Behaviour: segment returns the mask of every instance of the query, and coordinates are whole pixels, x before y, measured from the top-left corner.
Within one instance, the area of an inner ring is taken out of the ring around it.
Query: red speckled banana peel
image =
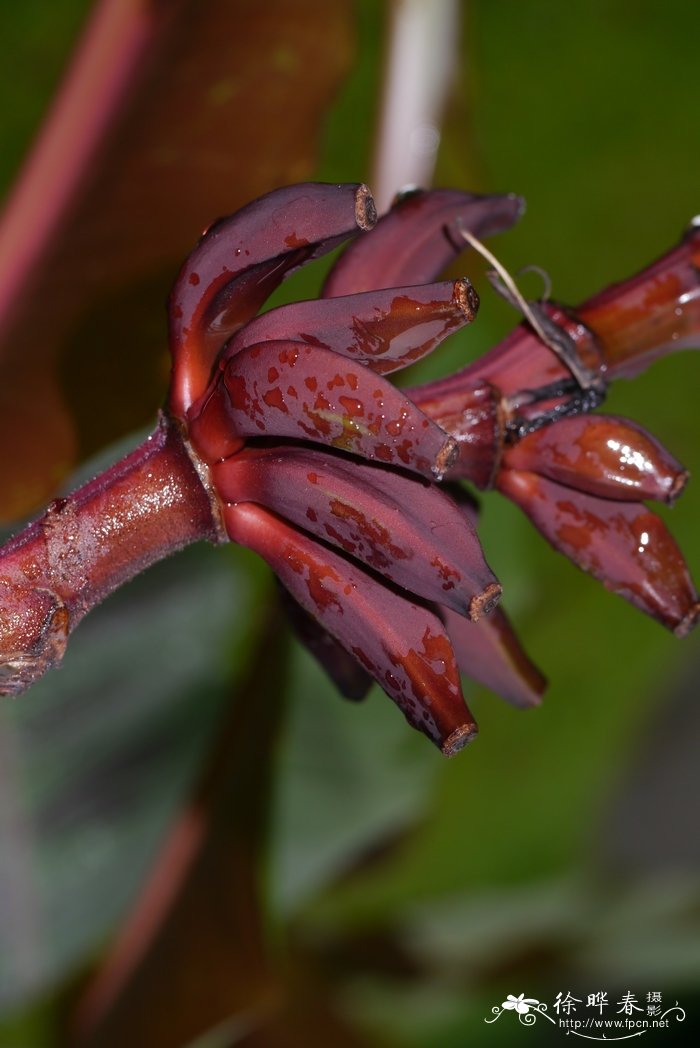
[[[474,320],[478,307],[478,297],[468,279],[418,286],[408,286],[361,293],[356,295],[294,303],[271,310],[248,323],[228,344],[225,355],[226,360],[242,349],[259,342],[288,339],[291,332],[298,332],[297,341],[325,348],[369,366],[379,374],[385,374],[415,362],[431,352],[449,335]]]
[[[624,501],[656,500],[671,503],[682,491],[688,476],[687,471],[655,438],[641,427],[626,419],[602,414],[567,418],[530,434],[506,450],[503,456],[504,468],[532,471],[559,483],[599,497]]]
[[[679,636],[685,635],[695,624],[700,614],[700,604],[683,557],[671,534],[658,516],[641,503],[614,501],[573,490],[534,473],[506,468],[499,473],[497,488],[518,505],[553,546],[611,590],[661,622]]]
[[[474,528],[448,496],[433,485],[413,477],[374,465],[299,447],[282,447],[247,451],[215,465],[211,473],[220,498],[230,502],[253,502],[265,506],[290,522],[338,548],[415,596],[449,605],[462,615],[476,619],[489,610],[502,591],[487,565]]]
[[[211,225],[186,261],[171,292],[169,307],[171,350],[174,362],[169,404],[171,412],[182,419],[193,402],[206,391],[217,356],[226,340],[253,316],[283,279],[304,263],[327,252],[349,236],[372,228],[377,218],[373,200],[366,186],[308,183],[279,189],[260,197],[231,216]]]
[[[345,359],[330,350],[294,342],[264,342],[241,351],[226,364],[208,400],[190,426],[190,437],[197,452],[209,463],[234,453],[245,438],[260,436],[311,441],[439,479],[456,457],[456,442],[386,380],[361,365]]]
[[[439,618],[425,606],[414,603],[351,562],[257,505],[243,503],[226,509],[226,525],[232,538],[259,553],[271,566],[297,602],[351,653],[397,704],[411,725],[432,739],[447,756],[454,754],[473,738],[478,729],[462,697],[458,670],[450,641]]]
[[[373,683],[373,679],[360,664],[356,657],[346,650],[313,616],[306,612],[278,580],[278,587],[281,600],[292,628],[298,639],[319,663],[342,696],[352,701],[357,702],[365,698]]]

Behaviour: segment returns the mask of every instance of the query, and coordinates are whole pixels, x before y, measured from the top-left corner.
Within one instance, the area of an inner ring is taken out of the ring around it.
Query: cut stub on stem
[[[628,280],[610,286],[577,309],[576,314],[592,333],[599,347],[609,378],[631,378],[643,371],[655,360],[669,353],[700,346],[700,219],[696,218],[687,231],[681,244]]]
[[[602,582],[606,588],[623,597],[680,636],[684,636],[695,624],[700,614],[700,603],[681,552],[662,520],[641,503],[614,501],[577,491],[531,472],[505,468],[499,473],[497,488],[520,507],[551,544],[581,568]]]
[[[225,508],[226,526],[232,538],[259,553],[268,562],[297,602],[351,654],[397,704],[410,724],[437,744],[446,756],[454,754],[475,736],[478,728],[462,697],[458,671],[450,641],[439,618],[424,606],[417,605],[362,569],[257,505],[243,503]]]

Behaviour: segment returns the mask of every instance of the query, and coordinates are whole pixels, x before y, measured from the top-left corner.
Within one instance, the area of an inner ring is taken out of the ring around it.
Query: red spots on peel
[[[305,247],[309,245],[309,240],[305,238],[297,236],[293,231],[284,238],[284,243],[288,248],[292,249]]]
[[[347,373],[346,380],[348,385],[352,391],[356,391],[358,387],[358,379],[356,374],[352,373]]]
[[[357,530],[358,535],[368,544],[374,552],[374,557],[368,558],[368,562],[375,567],[382,567],[387,565],[392,557],[395,560],[403,560],[412,558],[412,551],[403,548],[392,541],[391,534],[388,528],[375,519],[368,519],[358,508],[338,499],[332,499],[328,505],[333,516],[347,524],[352,524]]]
[[[582,526],[578,526],[571,524],[563,524],[556,530],[556,535],[561,549],[569,556],[576,560],[580,559],[584,551],[589,550],[592,542],[592,535]]]
[[[338,399],[344,410],[346,415],[350,418],[361,417],[365,415],[364,404],[358,399],[352,398],[347,396],[341,395]]]
[[[250,404],[250,400],[245,379],[238,375],[230,373],[227,374],[226,385],[233,407],[242,411],[247,412]]]
[[[301,341],[309,345],[324,349],[330,349],[333,348],[324,342],[316,336],[310,333],[299,332],[298,337]]]
[[[386,427],[387,432],[392,436],[400,436],[408,418],[408,411],[403,409],[398,419],[387,422]],[[427,423],[427,419],[423,421]]]
[[[384,675],[384,679],[387,686],[397,692],[399,691],[400,687],[399,681],[396,677],[391,671],[387,670]]]
[[[294,367],[299,357],[299,349],[289,346],[279,352],[278,359],[281,364],[290,367]]]
[[[402,692],[396,697],[409,721],[440,743],[454,731],[471,720],[461,696],[458,673],[450,641],[445,633],[435,633],[427,625],[421,640],[422,647],[408,647],[405,653],[394,652],[390,654],[390,660],[403,679]],[[413,699],[405,692],[408,685],[412,693]]]
[[[197,286],[200,282],[200,278],[197,272],[191,272],[188,279],[190,284],[193,286]]]
[[[413,441],[406,439],[396,446],[396,453],[398,457],[404,464],[409,465],[414,461],[414,457],[411,451],[413,447]]]
[[[588,538],[580,541],[582,546],[587,546],[596,533],[601,536],[605,535],[609,526],[608,522],[604,521],[589,509],[579,506],[573,501],[569,499],[559,499],[554,502],[555,509],[559,518],[567,519],[573,522],[577,522],[587,533]]]
[[[320,414],[318,410],[323,410],[322,405],[319,409],[318,405],[316,411],[305,407],[305,414],[311,423],[311,427],[307,426],[299,419],[299,424],[303,431],[312,436],[317,436],[322,435],[330,438],[332,428],[329,419]]]
[[[266,392],[263,396],[263,400],[269,407],[273,407],[281,411],[286,414],[288,414],[289,410],[284,400],[282,392],[278,387],[274,387]]]
[[[694,614],[697,598],[681,553],[662,520],[642,504],[602,498],[582,492],[573,493],[555,482],[531,473],[504,468],[497,481],[501,490],[521,506],[549,541],[581,568],[602,581],[606,588],[622,596],[674,630],[683,630],[688,614]]]
[[[364,650],[356,646],[351,646],[351,652],[362,666],[372,675],[376,676],[376,667],[374,662],[369,657]]]
[[[461,581],[461,573],[456,569],[451,567],[443,562],[440,557],[436,556],[431,561],[431,566],[435,568],[443,582],[442,586],[443,590],[448,591],[455,588],[455,585]]]
[[[314,472],[310,472],[307,474],[307,478],[310,483],[315,485],[318,484],[318,474]]]
[[[354,555],[357,549],[356,544],[342,534],[330,524],[326,523],[324,529],[329,540],[343,549],[350,555]]]
[[[509,468],[533,471],[569,487],[602,497],[625,501],[641,501],[646,498],[671,500],[680,492],[686,480],[686,471],[652,436],[635,424],[616,416],[587,415],[560,420],[554,427],[548,427],[531,434],[505,453],[504,462]]]
[[[443,433],[428,421],[425,433],[420,427],[425,418],[404,395],[389,385],[378,386],[370,371],[338,371],[336,353],[272,340],[245,348],[231,357],[225,365],[225,384],[234,371],[247,382],[248,400],[242,398],[243,386],[235,393],[236,401],[228,407],[229,417],[241,438],[266,432],[272,438],[304,438],[384,463],[398,463],[417,473],[435,475],[439,472]],[[286,370],[291,359],[297,362],[294,381]],[[357,387],[353,394],[350,384]]]
[[[318,520],[318,515],[313,508],[308,508],[306,511],[306,516],[312,523],[316,523]]]
[[[319,612],[324,612],[333,606],[341,615],[344,610],[340,601],[333,589],[333,584],[339,588],[340,579],[337,574],[330,566],[320,564],[316,558],[306,553],[300,548],[288,545],[284,552],[284,556],[292,571],[304,578],[307,586],[309,597]]]
[[[437,634],[431,633],[430,628],[427,626],[422,639],[423,647],[421,655],[431,662],[437,664],[439,672],[444,672],[447,666],[453,658],[451,646],[449,640],[445,634]]]

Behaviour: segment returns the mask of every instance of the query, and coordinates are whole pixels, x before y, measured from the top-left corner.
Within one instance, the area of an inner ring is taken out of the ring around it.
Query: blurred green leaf
[[[310,656],[297,647],[293,656],[290,694],[291,708],[277,770],[271,852],[271,900],[282,916],[290,916],[327,884],[343,874],[372,849],[410,829],[426,817],[432,785],[442,759],[416,733],[407,733],[403,719],[388,699],[375,687],[366,701],[357,704],[340,698]]]

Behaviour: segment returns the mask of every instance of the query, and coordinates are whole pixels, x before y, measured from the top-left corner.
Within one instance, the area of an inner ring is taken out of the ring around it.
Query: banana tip
[[[441,744],[441,752],[447,757],[452,757],[462,749],[478,735],[478,728],[474,721],[460,726],[452,732],[447,737]]]
[[[484,615],[489,614],[500,600],[502,592],[502,586],[495,581],[486,586],[484,590],[472,597],[469,603],[468,611],[470,620],[475,622]]]
[[[361,184],[357,190],[355,196],[355,216],[358,227],[364,231],[369,231],[374,227],[377,221],[377,209],[372,194],[367,185]]]

